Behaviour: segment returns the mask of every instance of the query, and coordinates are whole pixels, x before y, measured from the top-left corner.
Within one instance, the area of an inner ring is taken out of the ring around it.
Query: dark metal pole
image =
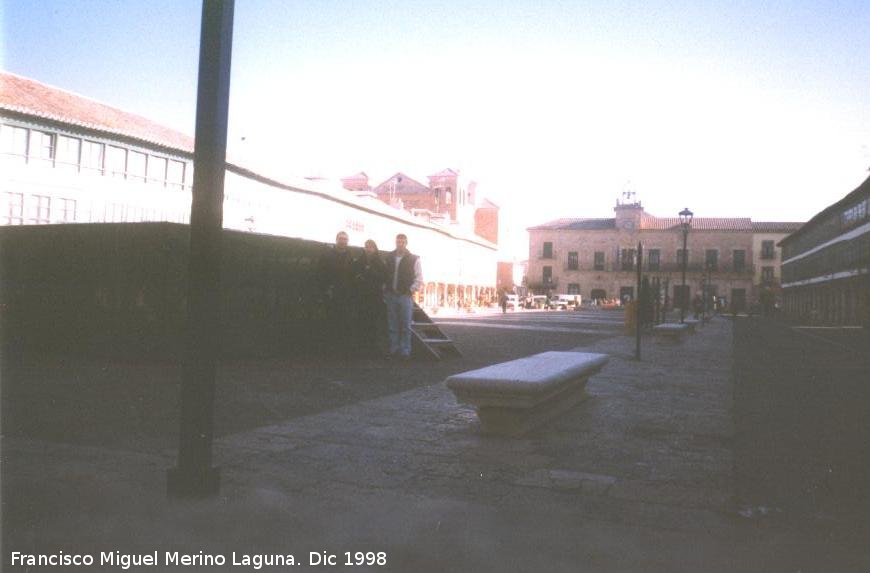
[[[638,241],[637,250],[637,258],[636,262],[637,270],[637,297],[635,302],[636,318],[636,348],[635,359],[641,361],[641,313],[643,301],[642,292],[642,257],[643,249],[642,244]]]
[[[701,323],[702,325],[706,323],[706,313],[707,295],[707,291],[709,286],[710,274],[709,265],[705,265],[705,269],[704,278],[702,285],[702,319]]]
[[[669,305],[671,304],[670,289],[670,275],[664,280],[664,307],[661,318],[664,323],[667,319],[667,314],[669,311]]]
[[[187,333],[188,338],[181,390],[181,412],[178,466],[169,470],[167,488],[169,495],[184,497],[203,497],[215,495],[219,492],[219,469],[211,467],[216,366],[220,340],[220,279],[223,202],[234,4],[234,0],[204,0],[202,9],[194,161],[195,169],[191,205]]]
[[[683,253],[681,299],[680,323],[684,323],[686,306],[688,302],[688,296],[686,290],[686,282],[687,260],[688,259],[687,252],[687,244],[688,226],[685,222],[683,225]]]
[[[659,275],[656,279],[656,301],[655,320],[655,324],[658,324],[662,322],[662,306],[663,302],[662,285],[662,281]]]

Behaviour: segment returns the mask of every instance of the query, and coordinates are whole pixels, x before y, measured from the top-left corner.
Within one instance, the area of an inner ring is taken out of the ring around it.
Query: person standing
[[[352,253],[348,247],[349,238],[346,232],[341,231],[336,235],[335,246],[323,254],[318,262],[317,276],[329,340],[339,353],[347,357],[354,353],[354,344],[356,340],[353,330],[355,326],[354,314],[355,310],[352,303],[353,285]]]
[[[370,239],[365,242],[363,254],[353,262],[354,277],[358,291],[358,299],[359,335],[365,351],[374,355],[386,353],[386,310],[384,300],[384,289],[387,273],[385,264],[380,255],[377,244]]]
[[[387,277],[385,291],[390,349],[390,355],[403,359],[410,359],[411,349],[411,326],[413,311],[412,294],[422,287],[423,283],[422,267],[419,257],[407,250],[407,236],[399,233],[396,237],[396,249],[388,254],[386,263]]]
[[[697,320],[699,319],[703,309],[703,300],[700,294],[696,293],[692,301],[693,318]]]

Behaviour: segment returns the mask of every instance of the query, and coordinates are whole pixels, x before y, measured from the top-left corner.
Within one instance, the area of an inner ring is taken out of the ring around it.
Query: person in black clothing
[[[365,241],[365,249],[362,255],[353,262],[353,269],[354,279],[357,286],[359,332],[364,350],[368,353],[383,355],[387,354],[386,333],[386,309],[384,301],[384,289],[387,273],[385,264],[379,253],[377,245],[372,239]]]
[[[355,310],[353,302],[354,287],[353,272],[353,258],[348,246],[349,239],[347,233],[341,231],[336,236],[335,246],[324,254],[318,262],[317,276],[326,323],[326,327],[330,342],[335,344],[338,353],[347,356],[356,352],[353,343],[357,338],[353,331],[355,327]]]

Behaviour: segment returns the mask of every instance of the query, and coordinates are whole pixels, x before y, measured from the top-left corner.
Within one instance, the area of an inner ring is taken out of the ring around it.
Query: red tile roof
[[[743,217],[733,218],[709,218],[697,217],[692,220],[691,227],[692,231],[730,231],[753,232],[788,233],[793,232],[801,227],[802,223],[780,222],[765,222],[753,223],[750,218]],[[539,225],[531,227],[526,230],[604,230],[616,228],[615,219],[561,218]],[[641,220],[640,230],[678,230],[680,226],[680,219],[675,217],[660,218],[644,213]]]
[[[397,195],[413,193],[429,193],[431,190],[425,185],[400,172],[398,172],[372,189],[376,193],[385,193],[389,192],[394,181],[396,181],[394,191]]]
[[[615,218],[601,219],[579,218],[561,218],[546,223],[528,228],[527,230],[598,230],[615,229]]]
[[[349,180],[366,179],[367,181],[368,177],[368,175],[364,172],[362,171],[358,173],[357,174],[344,177],[341,178],[342,181]]]
[[[84,128],[136,139],[148,143],[192,153],[194,148],[194,138],[156,123],[143,117],[103,104],[82,96],[7,72],[0,72],[0,110],[8,111],[78,126]]]
[[[694,217],[691,223],[691,229],[695,231],[752,231],[752,224],[750,218],[708,218]],[[659,218],[647,215],[643,219],[641,225],[641,230],[667,230],[678,229],[681,224],[679,218],[675,217],[663,218]]]
[[[753,231],[761,233],[792,233],[800,229],[805,224],[798,222],[752,222]]]

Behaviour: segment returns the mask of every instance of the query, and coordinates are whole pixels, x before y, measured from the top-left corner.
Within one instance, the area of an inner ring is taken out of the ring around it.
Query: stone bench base
[[[586,398],[585,386],[589,377],[599,371],[608,361],[607,355],[576,352],[546,352],[535,355],[451,376],[446,379],[447,386],[454,392],[458,402],[471,404],[477,411],[483,433],[513,436],[520,435],[557,417]]]
[[[672,323],[665,324],[660,324],[653,327],[653,332],[659,340],[674,340],[679,341],[686,333],[690,332],[690,328],[688,324]]]

